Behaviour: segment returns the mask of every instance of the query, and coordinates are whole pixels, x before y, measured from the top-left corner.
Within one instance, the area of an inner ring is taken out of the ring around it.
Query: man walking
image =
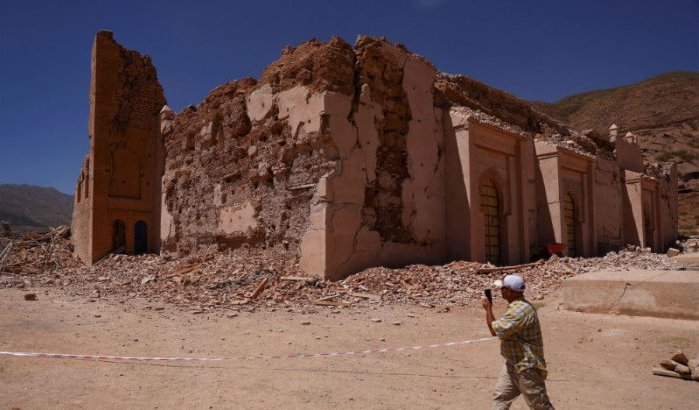
[[[506,314],[496,321],[492,309],[492,303],[486,298],[482,298],[482,304],[486,312],[486,321],[492,335],[498,337],[501,341],[501,354],[506,360],[493,394],[493,410],[509,409],[513,400],[521,394],[530,408],[538,410],[550,410],[554,409],[548,397],[544,380],[547,374],[546,363],[544,358],[543,341],[537,313],[531,303],[524,299],[525,282],[522,277],[515,275],[508,275],[502,281],[498,280],[495,285],[501,289],[502,297],[509,302]]]

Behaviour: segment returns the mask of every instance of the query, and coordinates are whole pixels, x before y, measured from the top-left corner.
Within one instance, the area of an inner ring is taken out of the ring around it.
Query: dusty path
[[[58,408],[62,409],[133,408],[157,409],[300,408],[415,409],[488,408],[490,393],[502,362],[496,341],[418,352],[379,354],[360,357],[234,361],[205,364],[142,364],[49,359],[0,357],[0,407],[28,409]],[[246,313],[237,316],[180,314],[166,306],[161,311],[149,310],[146,303],[137,299],[122,304],[102,299],[95,302],[67,297],[55,290],[40,290],[36,302],[23,301],[24,290],[0,289],[0,350],[130,355],[225,356],[349,350],[442,342],[487,336],[480,311],[471,309],[437,314],[436,309],[408,306],[332,311],[308,315],[283,311]],[[699,349],[699,322],[618,316],[588,315],[558,310],[558,300],[554,297],[544,301],[540,311],[551,373],[548,384],[551,397],[559,409],[683,409],[699,407],[699,383],[651,376],[649,368],[679,346],[694,355]],[[512,409],[526,408],[520,398]],[[495,308],[502,313],[502,303]]]

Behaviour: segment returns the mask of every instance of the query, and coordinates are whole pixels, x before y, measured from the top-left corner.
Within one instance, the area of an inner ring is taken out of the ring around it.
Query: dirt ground
[[[421,351],[342,357],[290,359],[232,360],[202,364],[182,363],[132,363],[0,356],[0,407],[11,409],[124,409],[230,409],[234,408],[415,409],[489,408],[490,395],[502,364],[497,340]],[[168,305],[153,305],[139,299],[124,301],[69,297],[55,289],[35,289],[38,301],[24,301],[26,290],[2,289],[0,293],[0,350],[123,355],[235,357],[286,353],[340,351],[417,345],[480,338],[488,335],[481,310],[473,308],[443,312],[418,306],[384,306],[340,309],[330,308],[319,313],[304,314],[282,310],[234,314],[204,314],[180,313]],[[679,347],[692,355],[699,353],[699,322],[651,318],[574,313],[560,309],[559,294],[538,302],[550,371],[547,384],[553,403],[560,409],[686,409],[699,407],[699,383],[653,376],[649,370]],[[527,408],[521,398],[514,403],[513,409]],[[496,304],[496,314],[505,311],[502,301]]]

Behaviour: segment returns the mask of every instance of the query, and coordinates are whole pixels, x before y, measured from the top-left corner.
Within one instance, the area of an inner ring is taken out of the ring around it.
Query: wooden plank
[[[291,276],[284,276],[279,278],[281,279],[279,280],[286,281],[298,281],[305,282],[314,283],[319,281],[319,278],[315,277],[311,277]]]
[[[301,185],[297,186],[289,187],[288,190],[298,190],[311,188],[316,186],[318,184],[312,183],[310,184]]]
[[[538,261],[531,263],[516,265],[500,267],[488,268],[481,268],[476,271],[477,274],[484,273],[489,273],[496,272],[513,270],[520,269],[537,266],[544,263],[543,259],[538,260]]]
[[[378,300],[381,299],[380,296],[362,292],[349,292],[348,294],[349,296],[361,298],[366,299],[374,299]]]
[[[178,267],[167,276],[168,278],[171,277],[185,274],[193,271],[202,266],[202,263],[193,263],[195,264],[191,264]]]
[[[655,375],[667,377],[678,378],[687,380],[691,380],[691,376],[687,375],[682,375],[676,372],[664,369],[663,368],[653,367],[652,371],[653,375]]]
[[[316,300],[318,301],[325,301],[336,298],[337,297],[341,295],[339,294],[333,294],[331,295],[330,295],[323,297],[319,299]]]
[[[351,306],[351,303],[346,301],[321,300],[317,300],[313,302],[315,305],[326,306],[331,306],[346,307]]]
[[[265,288],[269,279],[266,276],[258,285],[255,290],[250,297],[251,300],[253,300],[259,296]]]

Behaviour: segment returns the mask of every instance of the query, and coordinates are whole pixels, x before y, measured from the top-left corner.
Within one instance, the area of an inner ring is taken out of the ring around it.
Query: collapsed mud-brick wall
[[[418,262],[433,263],[461,257],[486,258],[482,248],[483,220],[478,210],[480,178],[490,169],[502,187],[505,234],[503,261],[521,262],[543,249],[535,195],[536,178],[533,138],[548,140],[587,157],[599,152],[595,142],[532,109],[525,102],[466,77],[440,74],[429,62],[403,48],[380,39],[361,36],[353,47],[337,37],[326,43],[313,40],[283,51],[280,59],[265,69],[259,81],[245,78],[219,87],[198,106],[190,106],[177,115],[166,108],[160,115],[166,150],[161,229],[163,252],[180,255],[201,251],[214,251],[249,246],[271,249],[286,255],[307,273],[335,280],[372,265],[396,266]],[[455,159],[459,175],[448,176],[445,135],[450,140],[469,138],[473,155]],[[447,187],[450,180],[461,180],[472,194],[465,194],[461,206]],[[584,236],[585,254],[594,252],[594,232],[591,227]],[[455,132],[454,114],[468,124],[466,138]],[[461,225],[452,223],[457,215],[472,213]],[[598,220],[587,205],[588,223]],[[614,193],[621,193],[621,181],[614,180]],[[500,156],[488,163],[489,155],[498,152]]]
[[[434,107],[434,85],[436,70],[430,63],[402,48],[374,38],[360,37],[355,44],[355,87],[353,96],[330,95],[328,107],[330,132],[339,152],[338,166],[323,178],[316,191],[312,205],[312,224],[303,239],[301,260],[303,269],[311,273],[321,273],[332,279],[340,278],[369,266],[397,266],[413,262],[438,262],[446,257],[444,238],[444,182],[443,133],[441,129],[442,111]],[[320,266],[310,250],[323,248],[324,263]]]
[[[400,264],[418,260],[435,261],[444,259],[443,243],[443,163],[441,159],[441,112],[434,107],[433,86],[436,70],[424,59],[381,40],[360,37],[355,48],[337,38],[328,43],[313,41],[284,50],[281,59],[267,68],[258,83],[250,78],[220,86],[198,107],[190,107],[176,115],[166,109],[162,114],[162,127],[166,148],[162,225],[163,251],[183,254],[202,249],[217,250],[247,246],[273,247],[298,259],[305,271],[335,279],[374,264]]]
[[[162,252],[183,255],[195,251],[232,249],[242,246],[273,247],[288,254],[291,262],[297,258],[301,237],[307,229],[311,198],[321,177],[335,168],[338,152],[328,129],[328,119],[324,112],[326,94],[330,92],[351,99],[354,79],[354,56],[351,46],[337,38],[328,43],[312,41],[293,49],[284,49],[281,59],[267,68],[259,82],[249,78],[229,83],[217,88],[199,106],[191,106],[176,115],[167,109],[162,112],[162,129],[167,153],[163,183]]]
[[[555,134],[570,135],[574,131],[560,122],[533,109],[529,103],[503,91],[496,89],[469,77],[462,75],[453,75],[442,73],[438,73],[435,85],[437,92],[437,101],[439,105],[462,106],[491,118],[496,119],[507,128],[514,128],[520,131],[547,136]]]
[[[89,129],[90,151],[85,159],[77,182],[72,227],[75,252],[85,263],[92,263],[112,251],[132,253],[157,252],[159,248],[160,182],[162,171],[163,153],[159,130],[159,112],[165,103],[162,88],[158,82],[156,71],[149,57],[121,47],[114,39],[111,32],[101,31],[95,37],[92,52]]]

